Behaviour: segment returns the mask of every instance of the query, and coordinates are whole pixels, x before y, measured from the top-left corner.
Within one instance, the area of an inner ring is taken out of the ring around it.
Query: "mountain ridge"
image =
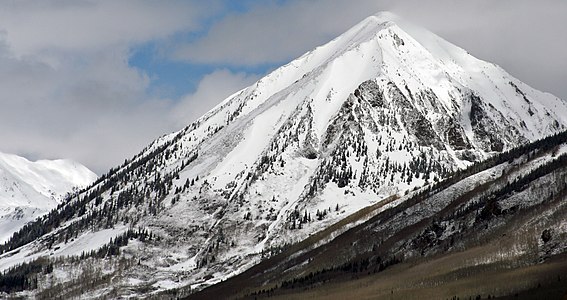
[[[171,292],[178,295],[219,282],[337,222],[360,209],[441,179],[449,174],[495,154],[564,129],[567,125],[567,105],[558,98],[534,90],[493,64],[482,62],[430,32],[421,30],[417,40],[401,28],[409,26],[389,13],[368,18],[332,41],[275,70],[254,84],[234,94],[184,129],[156,140],[132,159],[104,175],[86,190],[71,197],[67,203],[13,236],[1,249],[0,269],[6,270],[44,256],[55,257],[75,256],[116,276],[112,288],[126,293],[146,289],[155,294]],[[40,278],[39,287],[45,290],[46,282],[68,282],[71,275],[53,279]],[[118,255],[128,263],[103,264],[109,257]],[[67,265],[59,265],[58,274],[71,274]],[[108,285],[91,287],[103,294],[109,292]],[[84,270],[84,262],[75,261],[75,268]]]
[[[23,225],[46,213],[63,201],[66,194],[83,187],[85,187],[96,179],[96,175],[85,167],[71,160],[40,160],[32,162],[20,156],[0,152],[0,233],[0,240],[4,242]]]

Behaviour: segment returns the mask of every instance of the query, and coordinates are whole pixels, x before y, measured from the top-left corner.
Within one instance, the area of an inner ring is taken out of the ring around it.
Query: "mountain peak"
[[[381,31],[397,24],[398,21],[402,19],[393,13],[386,11],[384,11],[368,17],[358,23],[341,35],[334,40],[348,40],[351,46],[355,46],[357,43],[364,42],[374,37]],[[355,35],[359,38],[354,39]]]
[[[127,243],[111,247],[123,247],[129,258],[137,262],[126,272],[116,271],[116,280],[125,291],[132,292],[151,283],[157,289],[190,285],[197,289],[241,272],[260,260],[331,225],[368,206],[440,180],[449,174],[495,154],[567,128],[567,107],[564,101],[533,89],[494,65],[477,59],[430,32],[404,24],[399,28],[399,17],[387,12],[369,17],[338,37],[275,70],[252,85],[230,96],[202,117],[182,130],[159,139],[123,165],[110,171],[88,190],[76,196],[46,219],[29,225],[44,236],[17,235],[3,250],[14,252],[4,269],[30,259],[29,253],[39,256],[53,246],[52,257],[93,253],[108,245],[108,239]],[[104,266],[104,258],[89,254],[93,262]],[[134,247],[126,242],[129,238],[139,239]],[[157,239],[147,241],[148,232]],[[44,230],[44,224],[57,224]],[[53,241],[48,247],[42,241]]]
[[[18,180],[23,182],[27,182],[34,190],[47,197],[53,197],[59,201],[73,186],[86,186],[95,180],[97,176],[87,168],[79,163],[69,159],[43,160],[31,161],[26,158],[13,154],[9,154],[0,152],[0,167],[4,172],[8,172]]]
[[[371,16],[370,16],[366,19],[372,19],[379,23],[394,22],[398,21],[400,18],[398,15],[390,11],[380,11]]]
[[[74,161],[65,159],[30,161],[23,157],[14,154],[0,153],[0,241],[3,241],[25,224],[55,208],[64,198],[66,194],[78,188],[82,188],[93,182],[97,176],[86,167]]]

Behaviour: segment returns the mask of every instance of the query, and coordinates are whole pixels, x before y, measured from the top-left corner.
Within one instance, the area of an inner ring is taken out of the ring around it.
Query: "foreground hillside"
[[[338,236],[329,243],[316,247],[317,241],[307,242],[265,261],[242,274],[194,295],[188,299],[233,299],[237,298],[304,299],[431,299],[491,297],[517,297],[539,299],[560,299],[567,294],[567,171],[567,131],[560,134],[505,153],[466,169],[437,184],[424,187],[390,203],[386,209],[380,209],[374,217]]]

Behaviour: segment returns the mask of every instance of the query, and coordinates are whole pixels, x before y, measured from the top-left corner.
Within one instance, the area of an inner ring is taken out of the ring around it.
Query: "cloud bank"
[[[171,111],[177,104],[173,100],[151,98],[146,92],[151,80],[144,71],[127,65],[132,46],[151,40],[165,39],[179,31],[196,30],[200,29],[200,16],[215,13],[214,7],[204,7],[197,2],[110,1],[12,1],[0,3],[0,135],[0,150],[24,155],[30,158],[73,158],[85,164],[100,174],[138,151],[153,138],[176,129],[179,121],[171,119]]]

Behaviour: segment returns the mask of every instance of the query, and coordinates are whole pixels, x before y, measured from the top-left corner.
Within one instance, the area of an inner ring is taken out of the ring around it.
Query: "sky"
[[[484,0],[466,1],[444,0],[308,0],[215,0],[201,1],[99,0],[1,0],[0,5],[0,152],[19,154],[32,160],[66,158],[80,162],[99,174],[133,156],[157,137],[180,129],[190,123],[231,94],[253,83],[275,68],[332,39],[373,13],[387,10],[434,32],[479,58],[498,64],[514,76],[535,88],[567,100],[567,17],[567,0]]]

